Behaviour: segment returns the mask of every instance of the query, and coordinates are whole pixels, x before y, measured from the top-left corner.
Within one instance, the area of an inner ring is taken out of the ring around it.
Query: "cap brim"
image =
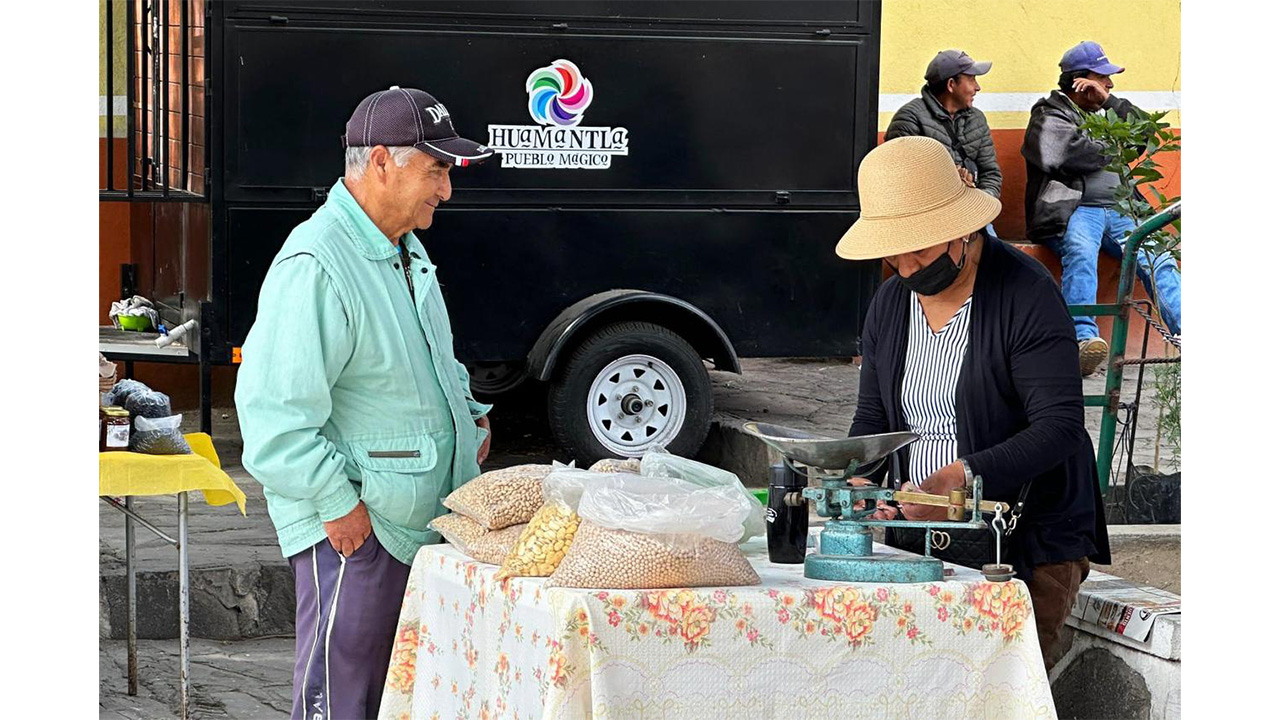
[[[912,216],[885,218],[859,218],[837,243],[836,253],[839,257],[850,260],[865,260],[878,259],[920,250],[942,243],[957,239],[984,228],[998,216],[1002,206],[999,200],[984,191],[973,188],[967,188],[956,200],[938,208]]]
[[[1106,63],[1089,69],[1089,70],[1101,75],[1111,75],[1123,73],[1126,68],[1110,63]]]
[[[976,75],[983,75],[989,72],[992,66],[992,61],[983,61],[981,62],[975,62],[971,68],[965,71],[965,74]]]
[[[414,147],[444,162],[461,167],[469,166],[478,164],[493,156],[494,152],[491,148],[461,137],[449,138],[451,139],[417,142]]]

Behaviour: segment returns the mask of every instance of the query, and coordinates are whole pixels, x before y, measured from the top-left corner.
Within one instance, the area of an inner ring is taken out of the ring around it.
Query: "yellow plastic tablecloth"
[[[190,455],[152,455],[130,452],[105,452],[99,454],[100,481],[99,496],[135,496],[166,495],[189,491],[202,491],[207,505],[218,506],[235,503],[244,515],[246,496],[222,469],[211,438],[207,433],[192,433],[184,436],[194,453]]]

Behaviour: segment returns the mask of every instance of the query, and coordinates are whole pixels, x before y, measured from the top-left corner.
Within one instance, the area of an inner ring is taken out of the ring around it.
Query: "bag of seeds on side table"
[[[475,521],[456,513],[450,513],[437,518],[430,523],[430,527],[441,534],[446,541],[471,558],[481,562],[497,565],[502,563],[527,525],[523,524],[514,525],[500,530],[488,530]]]
[[[528,523],[543,503],[542,482],[553,469],[554,465],[528,464],[514,466],[484,473],[466,483],[448,495],[442,503],[449,509],[472,519],[488,530],[498,530],[518,524]]]
[[[548,586],[583,588],[636,589],[756,585],[761,581],[737,545],[752,506],[738,489],[730,486],[703,487],[675,478],[659,478],[640,476],[611,476],[628,478],[622,486],[590,485],[583,492],[577,509],[581,521],[572,545],[549,579]]]
[[[155,455],[169,455],[192,454],[192,450],[181,432],[182,414],[167,417],[151,418],[140,415],[134,418],[132,433],[130,437],[129,450],[133,452]]]

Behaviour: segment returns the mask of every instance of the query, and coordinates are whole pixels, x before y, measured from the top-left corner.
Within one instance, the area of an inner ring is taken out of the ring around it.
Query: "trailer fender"
[[[628,321],[644,321],[664,326],[684,338],[702,357],[711,359],[718,370],[742,373],[739,358],[726,334],[712,318],[693,304],[671,296],[642,290],[618,289],[596,294],[578,301],[565,309],[548,325],[532,348],[527,359],[529,375],[542,381],[550,380],[562,357],[562,353],[592,331],[607,324]]]

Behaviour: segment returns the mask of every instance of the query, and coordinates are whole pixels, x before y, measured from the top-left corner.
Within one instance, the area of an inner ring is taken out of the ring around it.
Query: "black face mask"
[[[899,278],[906,287],[920,295],[929,296],[935,295],[945,290],[953,284],[964,266],[967,252],[967,240],[962,246],[962,257],[958,265],[952,260],[948,251],[944,253],[927,266],[919,270],[909,277],[904,277],[899,274]]]

